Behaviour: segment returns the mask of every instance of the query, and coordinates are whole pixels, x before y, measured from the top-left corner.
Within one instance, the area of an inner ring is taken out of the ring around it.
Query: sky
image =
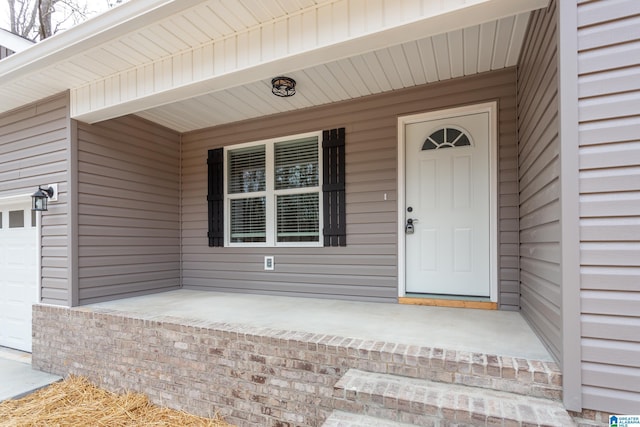
[[[90,16],[94,16],[109,9],[109,4],[117,2],[115,0],[67,0],[82,6],[86,5]],[[9,9],[7,0],[0,0],[0,28],[8,29],[10,28],[9,17]],[[55,12],[52,20],[56,21],[56,17],[61,20],[59,12],[56,16]],[[65,24],[65,29],[71,26],[70,22],[69,24]]]

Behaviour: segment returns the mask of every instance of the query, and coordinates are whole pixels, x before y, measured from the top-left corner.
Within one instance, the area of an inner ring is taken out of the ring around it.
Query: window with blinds
[[[228,193],[233,197],[230,201],[230,243],[261,243],[266,242],[266,207],[265,198],[266,182],[265,145],[260,145],[228,151]]]
[[[277,196],[277,242],[319,242],[319,193],[315,193],[297,194]]]
[[[275,190],[308,187],[317,187],[319,182],[318,165],[318,139],[316,137],[287,142],[284,142],[275,144]]]
[[[274,148],[275,156],[274,167],[276,206],[276,219],[277,225],[276,238],[277,242],[319,242],[319,199],[318,140],[317,136],[298,140],[276,143]]]
[[[320,224],[322,220],[320,159],[320,133],[313,133],[289,138],[244,145],[238,148],[231,147],[227,149],[227,182],[225,198],[227,204],[228,220],[228,241],[230,245],[267,246],[318,246],[322,244],[320,234]]]
[[[266,217],[265,213],[266,209],[265,197],[249,198],[231,200],[230,211],[231,225],[230,241],[234,243],[245,242],[243,243],[256,242],[266,242]]]
[[[228,168],[229,174],[228,180],[229,184],[228,192],[231,194],[240,193],[247,193],[265,191],[266,187],[265,170],[265,146],[263,145],[229,151],[229,164]]]

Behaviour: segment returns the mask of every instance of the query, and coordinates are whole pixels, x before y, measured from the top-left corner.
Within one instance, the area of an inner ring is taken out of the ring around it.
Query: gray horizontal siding
[[[511,69],[493,73],[363,98],[356,100],[186,133],[182,138],[182,282],[185,288],[240,292],[382,301],[395,301],[397,296],[397,117],[406,114],[492,100],[499,100],[500,132],[500,252],[500,281],[502,309],[518,309],[517,194],[515,127],[515,71]],[[206,161],[208,149],[262,139],[333,128],[346,126],[347,247],[307,248],[211,248],[207,246]],[[264,255],[274,255],[276,269],[272,272],[263,271]]]
[[[78,297],[81,304],[144,294],[178,288],[180,269],[179,238],[179,135],[156,125],[134,117],[126,117],[92,125],[78,123]]]
[[[58,183],[59,198],[57,202],[50,203],[48,211],[42,214],[41,262],[42,268],[41,272],[42,276],[41,301],[48,304],[71,305],[68,237],[69,233],[68,212],[68,149],[69,143],[68,96],[64,94],[31,104],[0,116],[0,197],[23,194],[32,194],[39,185]]]
[[[499,169],[498,179],[499,215],[498,221],[499,261],[498,271],[499,285],[499,309],[516,311],[520,309],[519,245],[519,226],[518,210],[519,200],[517,176],[518,170],[518,154],[516,137],[517,119],[517,104],[515,95],[510,96],[501,96],[499,106],[499,145],[498,149]],[[516,75],[512,74],[512,84],[515,90]]]
[[[518,68],[518,129],[519,141],[518,172],[520,199],[519,213],[520,217],[520,284],[522,313],[539,335],[556,360],[561,360],[561,327],[560,230],[559,178],[560,172],[559,159],[557,61],[557,18],[556,3],[552,1],[548,8],[533,12],[523,47]]]
[[[7,57],[11,55],[16,52],[3,46],[0,46],[0,60]]]
[[[640,406],[640,208],[640,143],[638,139],[640,134],[640,39],[639,2],[630,0],[614,2],[587,2],[578,4],[578,25],[580,196],[582,345],[583,403],[584,408],[619,413],[637,413]]]

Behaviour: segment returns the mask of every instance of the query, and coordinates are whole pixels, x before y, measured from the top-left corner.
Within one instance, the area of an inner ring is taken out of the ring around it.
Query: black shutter
[[[323,205],[324,225],[323,229],[324,241],[324,246],[346,246],[346,217],[345,194],[345,128],[328,130],[323,131]]]
[[[208,245],[211,247],[220,247],[224,246],[224,179],[223,156],[223,148],[209,150],[207,162],[208,166],[208,192],[207,196],[208,206],[208,237],[209,241]]]

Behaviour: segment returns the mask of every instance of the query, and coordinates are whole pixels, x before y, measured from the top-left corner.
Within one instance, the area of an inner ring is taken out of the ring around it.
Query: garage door
[[[38,301],[37,244],[37,233],[35,218],[30,209],[30,201],[16,202],[0,202],[0,338],[0,345],[25,351],[31,351],[31,333],[32,305]]]

